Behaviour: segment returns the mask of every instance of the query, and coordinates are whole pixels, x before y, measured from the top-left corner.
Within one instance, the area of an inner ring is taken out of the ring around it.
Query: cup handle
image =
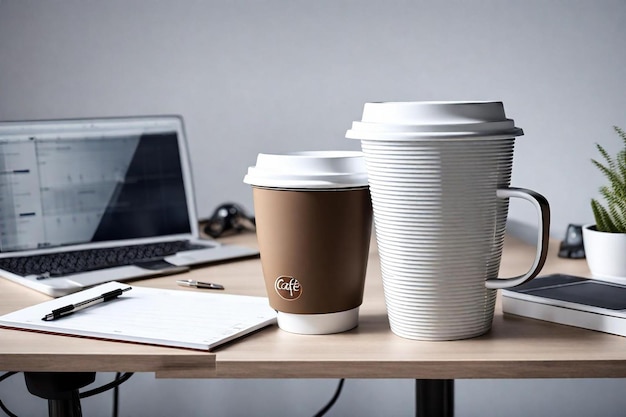
[[[504,289],[520,285],[531,280],[537,276],[546,261],[548,249],[550,224],[550,210],[548,200],[538,193],[527,189],[510,187],[512,188],[498,189],[496,194],[498,198],[507,198],[512,197],[521,198],[531,202],[536,209],[540,219],[540,226],[538,229],[538,238],[536,256],[533,265],[526,274],[515,277],[502,279],[498,278],[487,279],[485,283],[487,289]]]

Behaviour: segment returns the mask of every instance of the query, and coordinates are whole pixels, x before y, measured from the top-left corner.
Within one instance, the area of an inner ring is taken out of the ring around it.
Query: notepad
[[[170,290],[134,286],[116,299],[108,302],[99,304],[53,321],[43,321],[42,317],[53,310],[69,304],[74,304],[118,288],[125,288],[129,286],[118,282],[110,282],[86,290],[19,310],[0,317],[0,326],[62,334],[176,347],[209,350],[276,322],[276,313],[269,305],[268,298],[194,291]]]

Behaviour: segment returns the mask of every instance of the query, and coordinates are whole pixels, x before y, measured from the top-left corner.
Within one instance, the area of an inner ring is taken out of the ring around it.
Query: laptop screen
[[[0,133],[0,252],[56,247],[66,245],[152,237],[191,233],[184,178],[177,130],[149,129],[121,129],[50,131]]]

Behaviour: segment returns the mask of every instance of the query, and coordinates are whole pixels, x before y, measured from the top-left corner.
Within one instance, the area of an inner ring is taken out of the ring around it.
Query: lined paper
[[[0,326],[65,334],[177,347],[210,350],[222,344],[276,322],[276,312],[269,306],[268,298],[215,293],[148,288],[135,286],[114,300],[96,305],[53,321],[42,321],[43,317],[54,309],[95,297],[112,290],[130,286],[117,282],[110,282],[86,290],[10,313],[0,317]]]

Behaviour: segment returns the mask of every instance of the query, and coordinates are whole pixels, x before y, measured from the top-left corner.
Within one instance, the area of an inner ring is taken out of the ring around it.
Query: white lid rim
[[[307,152],[296,152],[281,154],[268,154],[262,153],[258,154],[256,166],[249,167],[243,182],[258,187],[289,189],[335,189],[363,187],[368,185],[367,173],[363,151],[309,151]]]
[[[361,131],[356,131],[352,129],[347,131],[345,137],[349,139],[362,139],[388,141],[406,141],[429,140],[473,140],[482,139],[489,140],[508,139],[524,135],[522,128],[516,128],[509,131],[500,131],[492,133],[486,132],[396,132],[374,131],[367,132]]]
[[[288,159],[296,158],[307,159],[332,159],[358,158],[362,157],[362,152],[355,150],[320,150],[316,151],[299,151],[280,153],[260,153],[258,156],[273,158]]]
[[[346,189],[361,189],[368,188],[369,184],[367,181],[358,183],[348,182],[343,183],[339,182],[313,181],[303,181],[286,180],[264,181],[257,178],[251,179],[246,176],[243,182],[254,187],[261,188],[275,189],[298,190],[315,189],[319,190]]]

